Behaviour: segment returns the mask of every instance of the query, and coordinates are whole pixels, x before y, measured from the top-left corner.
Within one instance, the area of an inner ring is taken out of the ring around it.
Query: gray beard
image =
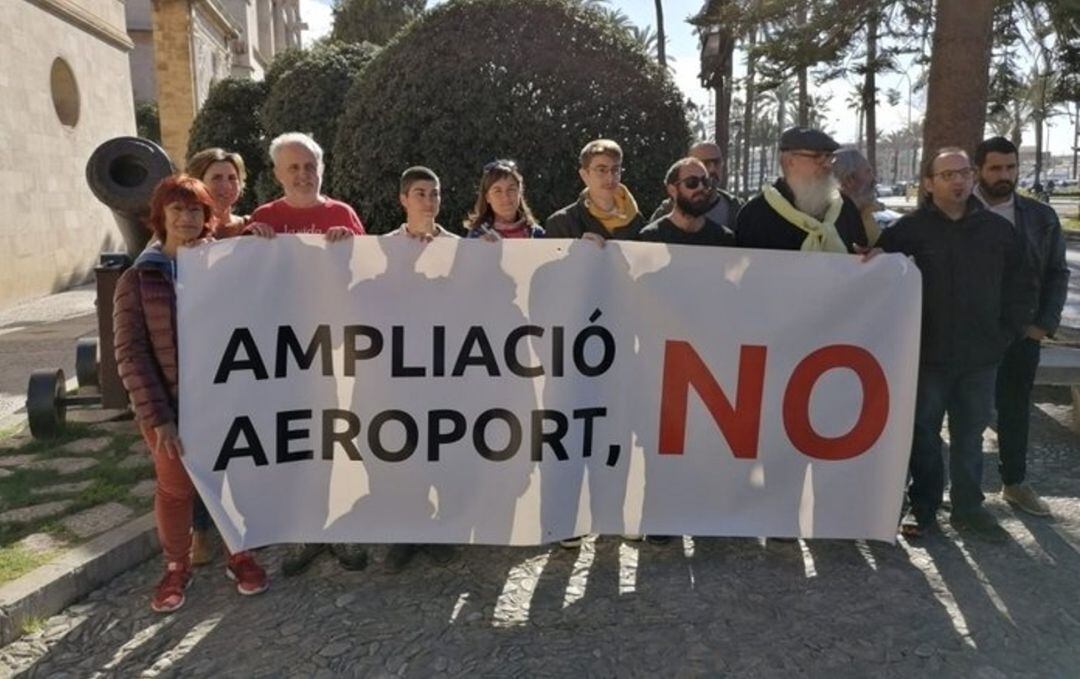
[[[793,205],[800,211],[819,220],[823,219],[831,203],[838,191],[838,183],[834,177],[829,176],[824,179],[807,183],[799,183],[788,180],[788,184],[794,195]]]

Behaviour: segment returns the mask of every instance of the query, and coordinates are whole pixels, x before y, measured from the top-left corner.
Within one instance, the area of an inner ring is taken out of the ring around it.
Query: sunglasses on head
[[[515,161],[506,159],[496,159],[484,165],[483,172],[489,172],[500,169],[510,171],[517,171],[517,166]]]

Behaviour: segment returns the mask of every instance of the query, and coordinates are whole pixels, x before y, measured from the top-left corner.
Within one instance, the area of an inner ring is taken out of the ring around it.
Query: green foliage
[[[330,42],[290,58],[288,70],[278,71],[261,111],[261,118],[267,141],[284,132],[298,131],[310,134],[325,150],[327,174],[324,178],[324,186],[331,187],[332,146],[336,137],[338,119],[344,106],[345,97],[356,77],[377,52],[379,47],[369,44],[355,44]],[[261,204],[280,196],[280,187],[273,181],[272,172],[267,171],[254,190]]]
[[[255,205],[255,193],[252,189],[258,182],[261,175],[268,171],[263,129],[259,111],[266,99],[266,87],[264,82],[233,78],[225,78],[214,85],[193,123],[187,153],[189,158],[200,150],[211,147],[219,147],[239,153],[243,158],[248,172],[247,189],[235,209],[238,214],[250,213]]]
[[[402,169],[414,164],[427,164],[440,175],[443,185],[442,224],[458,228],[474,200],[482,166],[494,158],[515,158],[524,174],[528,198],[538,216],[545,216],[574,200],[582,187],[577,172],[578,153],[586,142],[602,136],[616,140],[624,149],[625,180],[645,211],[661,200],[663,174],[670,163],[684,153],[690,137],[680,94],[668,76],[626,32],[600,13],[571,0],[458,0],[439,6],[412,24],[370,62],[350,92],[335,146],[333,193],[354,205],[374,233],[385,232],[401,222],[396,185]],[[454,59],[446,59],[446,45],[454,45]]]
[[[151,140],[159,144],[161,143],[160,121],[157,103],[153,101],[142,101],[135,104],[135,115],[137,131],[137,135],[142,138]]]
[[[427,0],[336,0],[333,12],[333,27],[331,35],[332,40],[351,43],[369,42],[378,45],[385,45],[406,25],[421,14],[426,8]]]

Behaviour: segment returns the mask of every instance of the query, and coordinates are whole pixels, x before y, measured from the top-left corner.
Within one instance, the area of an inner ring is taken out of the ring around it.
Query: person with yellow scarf
[[[774,184],[762,186],[762,193],[749,201],[739,213],[736,226],[737,245],[743,247],[811,252],[853,253],[855,245],[868,246],[866,230],[858,210],[852,202],[840,194],[837,182],[830,172],[832,155],[840,146],[830,136],[819,130],[795,127],[785,131],[780,138],[780,164],[782,176]]]
[[[623,154],[618,144],[612,140],[600,139],[588,143],[581,151],[579,174],[585,186],[576,201],[552,214],[545,223],[545,231],[548,238],[578,238],[635,240],[645,221],[633,196],[621,180]]]

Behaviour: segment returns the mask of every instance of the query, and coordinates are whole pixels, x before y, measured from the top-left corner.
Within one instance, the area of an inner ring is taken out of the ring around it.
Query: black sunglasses
[[[707,178],[695,175],[672,182],[677,185],[682,184],[686,186],[689,190],[695,190],[701,186],[708,186],[709,183]]]

